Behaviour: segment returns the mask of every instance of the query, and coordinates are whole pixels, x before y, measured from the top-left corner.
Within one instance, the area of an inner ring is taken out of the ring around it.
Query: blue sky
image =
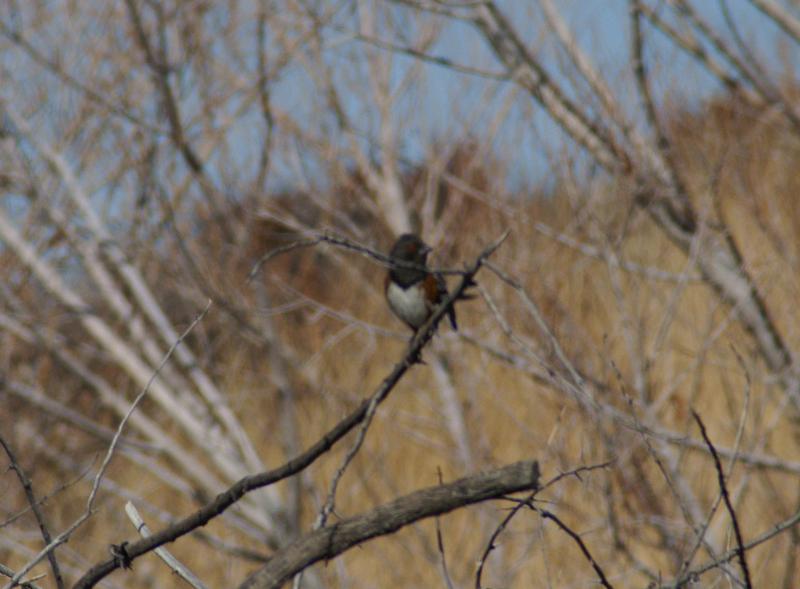
[[[557,152],[565,146],[563,135],[531,99],[512,84],[454,72],[438,65],[426,65],[424,82],[408,91],[396,105],[394,116],[401,134],[403,156],[412,161],[421,159],[432,138],[477,137],[483,141],[491,140],[498,151],[508,153],[510,148],[516,156],[515,173],[520,182],[537,181],[547,176],[547,152]],[[595,62],[629,112],[634,112],[638,100],[629,76],[629,24],[627,0],[555,0],[582,48]],[[696,108],[721,89],[718,83],[659,32],[648,26],[646,32],[646,56],[653,75],[652,80],[656,100]],[[789,61],[798,59],[798,46],[787,39],[775,25],[744,0],[705,0],[696,3],[702,16],[732,44],[735,36],[726,28],[721,2],[726,2],[738,33],[763,69],[780,69],[779,48],[785,52]],[[544,32],[546,24],[535,2],[514,0],[499,3],[518,31],[557,80],[564,84],[566,79],[558,67],[564,60],[552,36]],[[487,71],[499,71],[500,67],[474,27],[468,22],[449,21],[443,36],[430,53]],[[375,136],[377,126],[371,116],[369,94],[353,88],[349,72],[344,72],[339,82],[346,110],[367,136]],[[357,40],[335,47],[332,59],[350,60],[353,54],[363,49]],[[398,55],[393,64],[394,79],[397,85],[415,61],[411,58]],[[510,110],[499,132],[487,139],[487,131],[493,119],[505,110]],[[298,90],[290,82],[283,99],[296,102]],[[355,19],[345,12],[342,16],[343,28],[351,27]],[[580,101],[573,86],[566,82],[567,89]],[[398,5],[398,13],[410,10]],[[707,50],[714,53],[714,48],[706,43]],[[395,35],[387,35],[399,43]]]
[[[425,64],[420,84],[404,90],[391,115],[397,127],[402,160],[420,162],[435,142],[451,144],[464,139],[475,139],[510,161],[516,183],[525,184],[551,178],[548,155],[574,149],[533,100],[512,83],[458,73],[437,65]],[[554,0],[582,46],[615,91],[628,112],[636,112],[637,97],[630,79],[628,0]],[[345,111],[359,131],[359,139],[376,159],[381,157],[375,106],[365,77],[358,77],[366,51],[384,52],[353,38],[357,20],[351,0],[341,0],[335,24],[326,34],[326,58],[332,69]],[[800,48],[746,0],[695,0],[704,17],[731,42],[720,6],[728,6],[740,36],[758,61],[760,70],[792,70],[789,64],[800,63]],[[646,55],[651,68],[656,100],[697,109],[721,87],[660,33],[646,27]],[[271,88],[275,106],[290,115],[312,135],[321,134],[340,142],[332,116],[319,120],[317,107],[325,98],[296,58],[294,63]],[[29,84],[31,95],[46,87],[48,99],[35,115],[38,127],[47,131],[58,144],[59,128],[71,119],[70,112],[82,101],[60,81],[17,53],[8,51],[1,59],[14,78]],[[564,58],[534,0],[499,0],[499,5],[554,78],[578,95],[563,71]],[[240,117],[227,137],[227,157],[237,159],[235,168],[225,167],[221,159],[212,158],[211,172],[222,187],[232,183],[223,172],[255,169],[266,129],[257,104]],[[501,69],[477,30],[469,22],[449,20],[431,53],[475,68],[497,72]],[[55,20],[32,39],[47,54],[57,54],[74,68],[73,75],[92,84],[91,76],[108,74],[89,70],[76,58],[92,39],[88,37],[76,43],[68,34],[61,42],[51,33],[64,23]],[[413,42],[420,22],[408,6],[375,0],[375,6],[385,7],[401,25],[395,31],[378,27],[378,36],[396,43]],[[277,149],[268,189],[279,190],[293,185],[298,177],[297,166],[290,161],[286,144]],[[189,120],[201,107],[196,95],[197,85],[186,68],[177,75],[185,118]],[[255,26],[247,25],[239,36],[247,80],[256,78]],[[314,150],[298,141],[295,147],[311,176],[325,168],[325,162],[315,161]],[[417,61],[397,54],[392,61],[392,80],[395,88]],[[234,98],[215,117],[233,116],[238,103]],[[81,156],[80,139],[66,151],[76,164]],[[226,18],[226,5],[216,5],[212,17],[222,23]],[[154,99],[144,116],[159,119],[158,102]],[[241,5],[254,12],[260,0],[243,0]],[[134,75],[147,78],[146,71],[120,77],[131,85]],[[230,59],[225,47],[219,46],[220,60]],[[332,6],[335,0],[319,0],[318,6]],[[666,11],[667,1],[650,3]],[[498,118],[501,122],[494,133],[488,132]],[[294,17],[288,13],[277,16],[287,21]],[[322,172],[314,180],[324,185]],[[25,111],[24,99],[17,107]],[[792,0],[780,0],[787,7]],[[796,2],[793,11],[800,18]]]

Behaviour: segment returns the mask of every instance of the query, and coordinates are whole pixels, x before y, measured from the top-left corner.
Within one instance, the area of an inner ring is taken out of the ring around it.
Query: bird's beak
[[[423,244],[421,251],[422,251],[422,254],[427,254],[431,252],[432,250],[432,248],[426,244]]]

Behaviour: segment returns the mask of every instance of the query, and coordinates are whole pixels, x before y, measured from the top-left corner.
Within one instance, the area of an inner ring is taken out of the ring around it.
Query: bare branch
[[[593,156],[600,165],[609,170],[620,168],[620,156],[622,152],[605,131],[587,119],[586,115],[556,86],[538,62],[530,55],[507,19],[493,1],[489,0],[476,6],[473,21],[493,48],[498,58],[506,67],[511,77],[545,107],[558,124]]]
[[[704,440],[713,458],[716,471],[721,492],[725,503],[732,521],[738,548],[738,556],[744,576],[745,586],[749,589],[753,587],[745,554],[745,548],[739,523],[733,506],[729,496],[721,463],[715,448],[708,436],[705,426],[697,412],[692,409],[692,414],[699,427]]]
[[[240,480],[201,509],[150,537],[126,546],[126,556],[130,561],[166,543],[174,540],[205,524],[227,509],[248,493],[256,489],[262,488],[301,472],[325,453],[337,442],[365,419],[371,407],[376,407],[385,400],[400,380],[413,365],[418,362],[422,350],[433,336],[440,322],[453,304],[463,297],[466,290],[472,285],[473,277],[485,263],[487,258],[501,245],[508,235],[508,231],[484,249],[475,260],[465,271],[459,284],[439,306],[410,342],[404,357],[369,398],[365,399],[358,408],[342,420],[306,451],[277,469],[246,477]],[[122,565],[117,559],[112,558],[93,567],[75,584],[74,589],[88,589]]]
[[[447,589],[455,589],[454,585],[451,578],[448,570],[445,546],[441,528],[440,518],[438,516],[435,518],[436,534],[437,546],[441,559],[442,573]],[[438,471],[440,485],[444,484],[442,480],[441,470]]]
[[[481,580],[484,567],[490,553],[496,546],[495,542],[499,536],[519,511],[524,507],[532,507],[532,502],[537,494],[549,488],[565,478],[576,477],[579,479],[582,472],[590,472],[597,469],[604,469],[611,465],[613,461],[603,463],[594,465],[579,467],[560,474],[552,478],[523,500],[515,501],[516,505],[509,512],[501,522],[495,529],[489,539],[482,555],[478,561],[478,567],[476,572],[475,589],[481,589],[482,585]]]
[[[718,558],[702,565],[694,568],[687,572],[679,579],[674,582],[668,584],[660,585],[658,589],[679,589],[685,586],[685,580],[697,578],[701,575],[739,557],[741,549],[745,550],[749,550],[757,546],[774,538],[778,535],[799,525],[800,523],[800,510],[791,517],[775,525],[771,529],[745,544],[741,548],[738,546],[725,553]]]
[[[196,589],[206,589],[206,587],[198,577],[179,561],[168,551],[162,547],[154,549],[156,553],[175,574],[186,581],[190,585]],[[125,512],[139,534],[144,538],[150,537],[151,533],[149,528],[132,502],[128,501],[125,506]],[[120,547],[123,551],[125,547]]]
[[[195,327],[206,315],[212,303],[209,299],[206,305],[185,330],[174,342],[152,374],[149,380],[131,404],[128,411],[118,425],[116,431],[98,471],[95,477],[87,503],[87,512],[92,512],[93,504],[102,479],[113,456],[123,432],[130,418],[149,391],[153,383],[169,360],[174,352],[183,342]]]
[[[17,460],[15,455],[7,441],[0,434],[0,442],[9,460],[11,469],[13,469],[23,488],[26,497],[37,522],[43,539],[46,545],[51,544],[52,538],[42,510],[33,490],[33,486],[31,481]],[[48,552],[47,556],[58,588],[63,589],[65,585],[55,553],[54,552]]]
[[[536,491],[527,496],[526,499],[517,503],[495,529],[489,539],[482,555],[478,561],[478,565],[476,573],[475,584],[475,589],[481,589],[482,585],[481,581],[484,568],[489,555],[496,547],[496,540],[505,529],[513,518],[517,515],[522,508],[528,506],[536,495]]]
[[[634,75],[649,125],[655,134],[658,149],[665,163],[664,168],[669,177],[670,184],[681,194],[687,194],[686,187],[678,171],[670,142],[658,118],[657,111],[650,87],[650,81],[644,57],[644,35],[642,29],[642,0],[629,0],[630,6],[630,18],[632,34],[632,51]]]
[[[61,544],[67,541],[72,534],[94,513],[94,503],[106,470],[115,452],[118,443],[127,422],[156,379],[160,371],[169,360],[174,351],[197,324],[206,314],[211,304],[210,300],[206,307],[195,319],[186,330],[173,344],[142,390],[131,405],[129,411],[123,418],[118,426],[115,434],[97,473],[94,478],[91,490],[87,499],[85,511],[76,521],[57,537],[49,542],[46,547],[17,572],[10,585],[16,583],[43,558],[49,555]]]
[[[19,581],[18,586],[24,589],[42,589],[37,585],[31,581]],[[0,564],[0,574],[1,574],[12,579],[15,575],[14,571],[4,565]]]
[[[507,494],[537,487],[539,483],[539,471],[537,462],[520,462],[508,466],[462,479],[452,483],[421,490],[395,500],[368,513],[344,520],[310,534],[275,554],[267,564],[241,585],[240,589],[275,589],[299,571],[318,561],[332,558],[352,547],[371,538],[392,533],[405,526],[421,519],[438,515],[475,503],[497,498]]]
[[[586,558],[590,563],[600,579],[600,583],[607,589],[613,589],[613,587],[609,582],[604,572],[589,551],[579,534],[570,529],[563,521],[554,514],[546,510],[535,507],[533,507],[542,517],[553,521],[576,542]]]
[[[493,80],[506,80],[508,76],[501,72],[496,72],[486,71],[458,63],[446,58],[432,55],[424,51],[411,47],[401,46],[387,42],[379,38],[371,37],[362,34],[358,34],[354,37],[360,41],[388,51],[413,57],[425,62],[431,63],[451,70],[470,75]]]
[[[747,0],[767,15],[783,29],[796,42],[800,43],[800,20],[794,17],[773,0]]]
[[[640,2],[639,6],[642,13],[648,20],[674,43],[699,63],[719,80],[721,84],[733,92],[741,93],[750,103],[757,104],[764,102],[764,98],[758,93],[737,79],[733,73],[729,72],[724,64],[719,62],[714,55],[706,51],[704,47],[692,33],[689,29],[679,30],[672,26],[645,2]]]

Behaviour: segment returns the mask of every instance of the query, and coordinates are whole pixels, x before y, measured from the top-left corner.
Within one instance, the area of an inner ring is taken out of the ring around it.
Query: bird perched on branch
[[[441,274],[435,274],[427,271],[427,257],[432,249],[417,236],[409,233],[400,236],[392,248],[389,255],[392,260],[403,263],[391,266],[385,280],[385,293],[388,304],[393,313],[415,331],[425,323],[437,307],[448,295],[445,279]],[[448,309],[448,316],[453,329],[457,329],[457,325],[454,305]]]

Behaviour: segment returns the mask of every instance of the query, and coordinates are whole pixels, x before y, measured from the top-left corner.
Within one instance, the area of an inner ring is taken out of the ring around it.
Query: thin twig
[[[15,572],[13,570],[2,564],[0,564],[0,574],[5,576],[11,578],[15,576]],[[17,585],[23,589],[41,589],[40,587],[34,584],[31,579],[31,581],[22,581]],[[36,577],[37,580],[42,577]]]
[[[419,60],[446,68],[453,71],[490,80],[505,81],[508,77],[507,73],[503,72],[494,72],[473,67],[458,63],[445,57],[433,55],[425,51],[408,46],[403,46],[385,41],[379,38],[365,35],[361,33],[357,33],[352,36],[356,40],[393,53],[398,54],[406,55]]]
[[[592,556],[584,542],[577,533],[572,530],[554,514],[546,510],[531,507],[543,517],[553,521],[576,542],[587,559],[590,563],[600,579],[601,584],[608,589],[613,589],[613,587],[607,579],[603,570]]]
[[[446,553],[444,545],[444,541],[441,529],[440,518],[437,516],[435,520],[437,547],[441,557],[442,572],[447,589],[455,589],[448,570],[446,558]],[[444,485],[441,468],[437,467],[437,471],[438,481],[440,486]]]
[[[752,589],[752,583],[749,570],[746,559],[744,544],[738,520],[729,496],[721,463],[715,447],[709,438],[704,424],[699,415],[693,408],[691,412],[700,429],[702,436],[712,455],[722,495],[732,521],[738,548],[738,556],[745,579],[745,585],[748,589]]]
[[[81,481],[85,478],[87,474],[95,463],[91,462],[72,479],[60,485],[55,489],[37,500],[37,505],[44,505],[52,498]],[[21,510],[8,518],[0,524],[0,529],[10,525],[33,509],[31,505]]]
[[[541,491],[545,490],[566,478],[574,477],[581,481],[582,481],[580,474],[591,472],[595,470],[605,469],[611,466],[615,462],[615,458],[601,463],[586,466],[582,466],[560,473],[542,485]]]
[[[649,125],[654,132],[658,152],[663,160],[662,166],[667,174],[669,182],[677,194],[684,195],[688,194],[686,187],[678,171],[670,142],[658,117],[657,110],[651,89],[650,77],[644,59],[644,37],[642,29],[642,16],[641,0],[630,0],[631,47],[634,75],[643,109]]]
[[[325,503],[320,511],[316,520],[313,526],[313,530],[319,530],[325,526],[331,513],[333,513],[335,508],[335,501],[338,485],[346,470],[360,449],[366,436],[367,431],[371,425],[377,406],[377,397],[373,396],[360,427],[357,436],[356,440],[347,452],[343,461],[337,470],[331,482],[328,494]],[[303,574],[301,570],[295,577],[293,581],[293,587],[299,589]]]
[[[31,481],[17,460],[13,451],[5,439],[0,434],[0,445],[2,445],[10,461],[10,467],[16,474],[23,488],[25,495],[39,527],[45,545],[50,545],[52,538],[43,513],[36,498]],[[54,552],[49,552],[47,555],[58,589],[64,589],[64,581]]]
[[[440,518],[436,516],[435,520],[437,548],[441,556],[441,563],[443,578],[448,589],[455,589],[452,581],[450,577],[447,565],[446,556],[443,537],[441,529]]]
[[[580,473],[606,468],[612,464],[613,460],[602,463],[588,466],[583,466],[558,474],[524,499],[520,500],[507,498],[516,504],[501,522],[494,530],[478,563],[476,574],[475,589],[481,589],[481,580],[484,567],[490,553],[496,546],[495,542],[499,536],[522,507],[532,506],[532,501],[538,493],[545,490],[565,478],[574,476],[580,480]]]
[[[288,244],[273,249],[267,252],[254,264],[247,277],[248,283],[254,279],[264,265],[276,257],[294,250],[315,246],[321,243],[325,243],[356,252],[368,258],[372,258],[387,267],[399,267],[425,270],[427,273],[447,275],[463,275],[468,271],[443,268],[436,268],[422,267],[412,262],[394,259],[387,255],[344,237],[330,233],[317,234],[310,238],[298,240]],[[505,239],[505,233],[501,240]]]
[[[96,495],[100,485],[101,480],[114,454],[120,439],[130,417],[146,395],[153,383],[169,360],[176,349],[185,339],[199,322],[203,319],[208,312],[212,303],[209,298],[205,307],[195,318],[186,329],[171,346],[160,363],[153,372],[144,387],[134,400],[126,414],[120,422],[94,481],[91,493],[87,502],[87,510],[91,510]]]
[[[749,371],[737,350],[733,347],[733,352],[744,371],[746,382],[744,393],[745,400],[744,405],[740,419],[732,455],[728,457],[729,461],[727,476],[730,477],[737,460],[746,420],[749,408],[750,395],[752,383]],[[723,497],[721,490],[712,506],[704,523],[697,535],[696,542],[686,558],[684,558],[678,578],[683,578],[702,544],[704,537],[716,511]]]
[[[321,510],[317,520],[314,525],[314,529],[319,529],[325,526],[328,518],[335,508],[335,498],[338,485],[346,470],[360,449],[366,436],[367,431],[371,424],[377,408],[376,398],[373,397],[358,432],[356,440],[346,454],[345,458],[333,477],[325,504]]]
[[[175,574],[183,579],[189,584],[196,589],[207,589],[200,579],[163,547],[160,547],[155,550],[156,554],[160,557]],[[131,501],[128,501],[125,506],[125,511],[128,517],[141,536],[145,538],[151,536],[151,531]]]
[[[687,572],[682,578],[668,584],[661,585],[658,589],[679,589],[685,586],[685,579],[692,579],[697,578],[704,573],[721,566],[739,556],[741,547],[737,546],[715,559],[710,561]],[[744,550],[749,550],[758,546],[761,544],[770,540],[779,534],[800,524],[800,510],[791,517],[777,524],[771,529],[744,545]]]
[[[481,589],[481,580],[484,567],[490,553],[496,546],[495,542],[499,536],[521,509],[529,504],[534,498],[538,490],[536,490],[528,495],[524,500],[520,500],[509,512],[501,522],[495,529],[489,539],[482,555],[478,562],[478,567],[476,572],[475,589]]]
[[[121,421],[118,427],[101,465],[94,479],[91,491],[87,499],[86,510],[76,521],[54,539],[41,551],[21,569],[16,574],[4,589],[10,589],[19,583],[20,579],[29,571],[43,558],[48,555],[58,546],[68,540],[72,533],[86,521],[94,512],[94,503],[104,474],[114,454],[126,423],[148,391],[151,385],[177,348],[209,310],[211,303],[210,299],[205,308],[173,344],[165,355],[162,361],[152,374],[145,386],[137,396],[126,414]]]

